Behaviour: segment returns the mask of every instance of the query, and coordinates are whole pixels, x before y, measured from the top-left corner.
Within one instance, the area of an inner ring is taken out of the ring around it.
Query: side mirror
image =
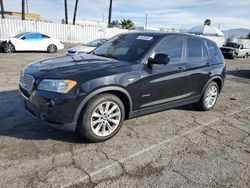
[[[150,58],[148,59],[148,63],[149,65],[156,64],[164,64],[164,65],[168,64],[170,59],[168,55],[166,54],[156,54],[154,58]]]

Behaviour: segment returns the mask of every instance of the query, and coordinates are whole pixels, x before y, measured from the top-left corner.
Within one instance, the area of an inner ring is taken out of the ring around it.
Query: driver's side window
[[[153,54],[153,58],[156,54],[163,54],[168,55],[170,61],[169,62],[169,63],[178,62],[182,60],[183,50],[183,37],[177,36],[173,36],[163,39],[163,40],[155,50]]]

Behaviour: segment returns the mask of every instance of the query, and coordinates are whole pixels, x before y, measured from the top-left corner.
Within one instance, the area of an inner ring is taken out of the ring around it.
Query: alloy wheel
[[[109,135],[113,133],[121,122],[121,117],[122,115],[120,107],[114,102],[110,101],[105,101],[96,107],[91,116],[91,128],[94,133],[98,136],[104,137]]]
[[[206,95],[205,102],[206,106],[209,108],[213,107],[216,101],[218,94],[218,90],[216,86],[214,85],[212,85],[212,86],[208,88]]]

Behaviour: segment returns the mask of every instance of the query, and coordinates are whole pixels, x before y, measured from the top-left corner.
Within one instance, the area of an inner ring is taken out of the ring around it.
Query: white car
[[[67,54],[70,55],[74,55],[78,53],[88,53],[92,51],[99,46],[106,42],[109,39],[97,39],[95,40],[94,40],[90,42],[86,43],[88,44],[84,44],[68,49],[68,50]]]
[[[36,32],[26,32],[17,35],[11,38],[5,39],[0,39],[0,46],[5,53],[11,53],[15,51],[46,51],[50,53],[53,53],[64,48],[64,46],[60,40],[56,38],[51,37],[47,35]]]

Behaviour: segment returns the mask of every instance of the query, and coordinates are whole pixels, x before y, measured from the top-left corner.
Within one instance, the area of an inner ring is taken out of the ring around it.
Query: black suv
[[[140,32],[117,35],[90,53],[47,59],[30,64],[21,70],[20,87],[20,92],[23,97],[25,108],[35,116],[43,121],[48,123],[57,128],[72,131],[79,130],[84,137],[94,142],[103,141],[112,137],[118,132],[122,125],[124,119],[132,118],[187,104],[196,103],[201,110],[210,110],[215,104],[224,82],[225,76],[225,65],[223,55],[215,43],[207,39],[190,35],[174,33]]]

